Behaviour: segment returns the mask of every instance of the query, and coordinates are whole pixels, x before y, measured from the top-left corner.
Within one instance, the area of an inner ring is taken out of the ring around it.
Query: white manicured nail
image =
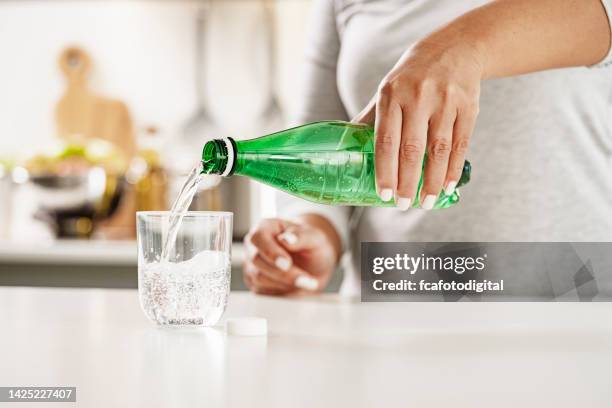
[[[448,183],[445,189],[445,194],[448,195],[452,195],[454,192],[458,182],[452,181]]]
[[[392,189],[384,189],[382,190],[381,190],[379,195],[382,201],[386,202],[390,201],[393,197],[393,193]]]
[[[281,270],[285,271],[289,270],[291,266],[291,262],[289,259],[282,257],[278,257],[275,261],[275,265]]]
[[[279,237],[279,238],[287,243],[287,244],[292,245],[296,244],[298,242],[298,238],[297,235],[291,232],[283,232]]]
[[[405,211],[409,209],[411,205],[412,201],[410,198],[399,197],[397,201],[397,206],[400,210]]]
[[[296,279],[294,283],[295,286],[299,288],[311,291],[314,291],[318,289],[318,281],[314,278],[305,275],[301,275],[296,278]]]
[[[436,201],[436,196],[434,195],[427,195],[423,201],[421,207],[426,210],[430,210],[434,208],[433,207]]]

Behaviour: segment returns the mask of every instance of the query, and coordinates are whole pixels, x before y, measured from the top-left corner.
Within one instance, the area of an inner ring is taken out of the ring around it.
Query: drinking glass
[[[138,281],[140,304],[146,316],[152,321],[163,326],[187,326],[192,325],[211,326],[217,323],[225,310],[230,287],[232,228],[233,214],[229,212],[190,211],[185,214],[175,234],[174,245],[170,244],[167,254],[162,253],[168,239],[172,240],[171,224],[175,219],[171,211],[144,211],[137,213],[138,261]]]

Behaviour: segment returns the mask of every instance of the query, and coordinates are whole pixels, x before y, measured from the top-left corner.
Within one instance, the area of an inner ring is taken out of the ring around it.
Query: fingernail
[[[285,271],[289,270],[291,266],[291,262],[289,259],[282,257],[278,257],[275,261],[275,265],[280,269],[284,271]]]
[[[393,192],[392,189],[382,189],[379,194],[379,196],[382,201],[387,202],[391,200],[393,196]]]
[[[286,242],[287,244],[292,245],[296,244],[298,242],[298,238],[297,235],[291,232],[285,232],[279,235],[279,239],[280,239]]]
[[[410,198],[400,197],[399,197],[397,201],[397,206],[401,211],[405,211],[409,209],[411,205],[412,200]]]
[[[452,195],[454,192],[458,182],[452,181],[448,183],[445,189],[445,194],[448,195]]]
[[[421,206],[422,208],[423,209],[428,210],[432,210],[436,200],[436,196],[434,195],[427,195],[423,201]]]
[[[305,275],[301,275],[296,278],[296,279],[294,283],[295,286],[299,288],[311,291],[314,291],[318,289],[318,281],[314,278]]]

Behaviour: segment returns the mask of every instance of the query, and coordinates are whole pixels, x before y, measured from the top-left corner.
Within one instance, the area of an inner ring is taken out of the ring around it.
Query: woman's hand
[[[377,193],[384,202],[395,198],[398,208],[408,210],[417,194],[424,155],[427,152],[420,206],[425,209],[432,209],[442,189],[449,195],[453,192],[461,176],[467,150],[478,112],[482,63],[477,49],[454,39],[434,34],[407,51],[380,84],[377,94],[366,108],[352,121],[368,123],[375,121],[376,143],[375,148]]]
[[[416,195],[424,152],[428,156],[424,171],[424,183],[421,194],[421,206],[426,209],[432,208],[442,188],[449,194],[453,191],[460,177],[466,152],[477,114],[481,79],[505,77],[556,68],[589,65],[602,61],[610,49],[611,29],[606,11],[601,0],[539,0],[494,0],[461,16],[427,37],[406,52],[380,85],[378,93],[365,110],[355,118],[355,122],[375,123],[376,135],[376,172],[378,195],[386,202],[395,196],[398,207],[407,209]]]
[[[324,288],[336,267],[340,252],[340,244],[338,236],[333,226],[321,216],[315,215],[308,215],[301,218],[299,224],[280,219],[265,219],[249,232],[245,238],[245,243],[247,251],[247,259],[244,266],[244,279],[247,286],[256,293],[274,295],[283,295],[302,291],[306,293],[316,293]]]

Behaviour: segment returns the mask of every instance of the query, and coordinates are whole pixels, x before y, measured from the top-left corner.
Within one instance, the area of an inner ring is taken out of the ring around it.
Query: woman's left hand
[[[364,123],[375,123],[376,140],[375,145],[377,193],[384,202],[395,198],[397,206],[404,211],[411,207],[416,196],[422,169],[423,157],[427,152],[420,206],[425,209],[432,209],[442,189],[449,195],[453,192],[461,176],[467,150],[479,108],[480,85],[483,67],[481,56],[476,47],[469,46],[456,38],[437,38],[444,36],[434,34],[408,50],[380,84],[377,94],[370,103],[353,121]]]

